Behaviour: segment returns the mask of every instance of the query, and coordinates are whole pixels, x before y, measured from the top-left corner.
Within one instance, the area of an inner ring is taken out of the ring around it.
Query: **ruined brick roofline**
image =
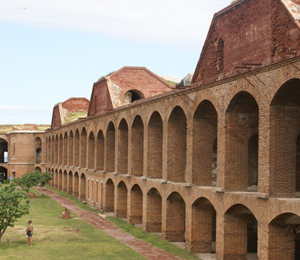
[[[300,46],[299,42],[300,38],[300,6],[298,0],[273,0],[269,1],[261,0],[240,0],[228,6],[214,15],[204,44],[193,76],[192,83],[200,82],[204,84],[208,83],[231,76],[237,73],[235,68],[245,66],[246,63],[265,66],[289,58],[293,55],[300,55]]]
[[[187,89],[180,89],[174,88],[173,91],[166,92],[155,96],[140,100],[136,101],[133,103],[116,108],[110,111],[107,111],[95,116],[89,116],[85,118],[80,118],[77,120],[63,125],[60,128],[68,127],[75,124],[78,124],[79,120],[83,122],[99,118],[104,117],[110,114],[114,114],[116,112],[128,110],[132,109],[132,108],[148,104],[161,102],[161,100],[167,99],[173,96],[179,96],[185,102],[189,102],[189,98],[187,95],[190,93],[196,92],[200,90],[213,88],[213,87],[237,80],[239,78],[247,78],[251,76],[256,75],[262,72],[266,72],[281,67],[286,64],[291,64],[293,67],[293,63],[300,61],[300,54],[299,56],[288,59],[272,64],[249,71],[236,75],[220,80],[202,85],[198,83],[191,84]],[[57,128],[53,129],[49,129],[45,131],[49,132],[57,130]],[[249,85],[251,82],[249,80]]]
[[[93,85],[90,101],[88,112],[88,116],[95,116],[112,110],[130,103],[166,92],[170,91],[176,85],[172,85],[146,68],[144,67],[139,67],[125,66],[120,69],[101,78],[96,82]]]
[[[158,80],[160,81],[168,87],[172,88],[173,87],[160,77],[145,67],[129,66],[125,66],[120,69],[107,75],[102,77],[97,81],[93,84],[93,86],[112,77],[122,71],[127,69],[134,70],[144,70],[148,73],[150,74]]]

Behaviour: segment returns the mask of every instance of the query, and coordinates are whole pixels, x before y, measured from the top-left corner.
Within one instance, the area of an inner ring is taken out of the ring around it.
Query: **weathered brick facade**
[[[76,121],[48,131],[40,137],[42,141],[42,162],[46,162],[46,170],[53,173],[54,177],[51,185],[87,202],[91,206],[111,212],[133,224],[141,224],[147,232],[159,232],[164,240],[184,242],[187,250],[199,253],[216,252],[216,259],[247,259],[247,254],[252,253],[262,260],[300,259],[300,59],[297,54],[299,43],[299,24],[288,5],[294,7],[299,1],[281,0],[241,0],[216,14],[197,67],[191,88],[184,90],[179,89],[117,108],[105,113],[97,110],[97,103],[90,102],[90,117]],[[233,67],[246,62],[262,64],[236,71]],[[219,55],[216,42],[224,49],[223,56]],[[252,28],[256,36],[244,36]],[[220,57],[224,57],[224,64],[220,64]],[[218,34],[222,35],[222,42],[218,40]],[[278,55],[279,49],[287,53]],[[222,76],[217,70],[223,69]],[[287,49],[295,54],[288,54]]]

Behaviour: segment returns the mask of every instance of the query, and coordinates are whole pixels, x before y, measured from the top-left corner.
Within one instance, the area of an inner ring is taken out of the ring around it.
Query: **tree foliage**
[[[14,223],[20,218],[24,215],[29,213],[29,203],[30,201],[26,194],[28,191],[27,189],[23,190],[18,188],[16,183],[12,182],[11,184],[7,185],[2,185],[0,182],[0,242],[3,235],[8,227],[14,227]]]
[[[30,187],[36,186],[40,183],[46,183],[53,178],[51,173],[45,172],[40,174],[38,171],[34,171],[25,174],[20,177],[16,178],[14,178],[14,182],[18,185],[23,189],[27,188],[29,190]]]

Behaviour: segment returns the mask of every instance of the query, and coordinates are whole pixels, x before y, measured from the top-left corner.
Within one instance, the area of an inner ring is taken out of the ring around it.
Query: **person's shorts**
[[[29,234],[31,235],[28,235],[28,237],[32,237],[33,234]]]

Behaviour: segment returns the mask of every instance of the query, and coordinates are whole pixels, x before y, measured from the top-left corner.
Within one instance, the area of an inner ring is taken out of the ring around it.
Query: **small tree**
[[[20,177],[14,179],[13,181],[23,189],[27,188],[29,190],[31,187],[36,186],[41,182],[41,176],[39,172],[38,171],[35,171],[27,173]]]
[[[53,177],[51,173],[45,172],[40,175],[41,178],[40,181],[43,185],[44,184],[48,183],[49,181],[53,179]]]
[[[27,189],[23,190],[16,188],[17,184],[13,182],[11,184],[3,186],[0,182],[0,242],[3,235],[8,227],[14,227],[14,223],[20,218],[24,215],[29,213],[29,203],[30,201],[26,195]]]

